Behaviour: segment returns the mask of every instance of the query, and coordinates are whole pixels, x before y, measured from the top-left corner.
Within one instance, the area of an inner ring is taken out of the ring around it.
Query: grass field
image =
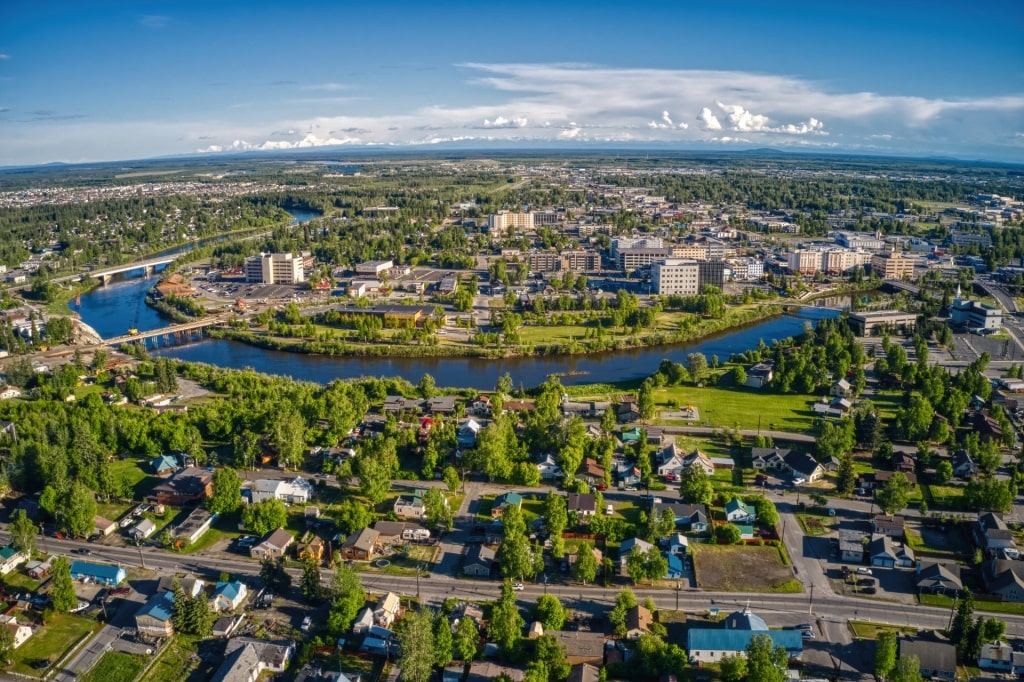
[[[800,514],[799,512],[796,516],[805,535],[810,536],[817,536],[824,535],[832,531],[835,524],[835,519],[824,515],[806,514]]]
[[[700,424],[728,428],[754,429],[804,432],[812,428],[814,419],[810,406],[816,399],[812,396],[771,393],[747,387],[697,387],[690,385],[681,385],[657,389],[654,393],[657,411],[667,409],[670,400],[680,405],[694,404],[700,411]],[[680,426],[690,423],[680,421]]]
[[[206,666],[197,655],[197,643],[194,637],[183,635],[175,635],[154,664],[147,673],[146,682],[197,682],[208,679],[213,671],[212,666]]]
[[[977,612],[1007,613],[1011,614],[1024,615],[1024,604],[1020,603],[991,601],[976,599],[975,604],[975,608]],[[919,603],[923,605],[936,606],[949,609],[953,606],[954,600],[950,597],[939,595],[920,594],[918,598]]]
[[[702,589],[714,591],[738,591],[792,593],[802,592],[802,584],[793,578],[792,569],[784,565],[777,548],[769,546],[730,546],[702,544],[693,547],[694,564],[698,585]]]
[[[83,682],[133,682],[145,667],[147,659],[141,655],[129,654],[121,652],[108,651],[103,655],[95,666],[87,673],[79,678]]]
[[[862,639],[877,639],[880,632],[894,632],[913,635],[917,633],[917,628],[902,626],[894,626],[872,622],[851,620],[848,625],[851,631],[854,636]]]
[[[11,657],[14,662],[12,670],[17,673],[37,676],[42,672],[31,667],[32,663],[42,659],[55,663],[69,649],[82,638],[99,628],[96,621],[72,615],[55,614],[45,626],[39,630],[15,651]]]

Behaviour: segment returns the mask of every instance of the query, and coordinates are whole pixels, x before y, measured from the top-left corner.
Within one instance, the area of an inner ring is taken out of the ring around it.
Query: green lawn
[[[865,639],[877,639],[880,632],[894,632],[913,635],[917,633],[917,628],[906,626],[894,626],[872,622],[851,620],[849,623],[849,627],[853,635],[858,638]]]
[[[41,659],[46,659],[53,663],[60,659],[75,643],[99,628],[98,624],[93,620],[72,615],[54,614],[46,625],[40,629],[12,654],[14,672],[35,676],[42,672],[31,667],[32,663]]]
[[[16,570],[2,577],[2,583],[6,586],[14,588],[18,590],[23,590],[33,592],[39,587],[41,583],[33,579],[26,574]]]
[[[193,679],[207,679],[207,677],[198,675],[201,662],[195,655],[197,651],[195,637],[183,635],[175,635],[154,664],[147,673],[147,682],[180,682]]]
[[[796,516],[805,535],[810,536],[819,536],[827,534],[832,531],[835,524],[835,518],[823,515],[798,513]]]
[[[814,415],[810,408],[815,400],[814,396],[781,394],[744,387],[727,387],[707,386],[702,388],[691,385],[679,385],[655,390],[656,412],[667,409],[670,401],[680,405],[693,404],[700,411],[700,420],[696,424],[727,428],[754,429],[803,432],[810,430],[813,425]],[[676,421],[664,421],[668,424],[676,424]],[[691,423],[679,421],[680,426]]]
[[[1024,603],[1004,602],[982,600],[976,598],[975,603],[976,611],[981,612],[1004,613],[1024,615]],[[922,605],[936,606],[944,608],[952,608],[954,602],[953,598],[940,595],[934,595],[920,594],[917,599]]]
[[[144,656],[119,652],[109,651],[104,654],[96,665],[88,672],[79,678],[83,682],[133,682],[145,667],[147,660]]]
[[[963,487],[925,483],[921,483],[919,486],[921,490],[921,494],[924,500],[928,502],[929,509],[934,510],[958,510],[962,508],[963,491]]]
[[[134,500],[143,500],[151,493],[153,488],[160,483],[161,479],[149,473],[149,464],[150,458],[129,458],[114,461],[110,463],[110,470],[115,480],[122,475],[126,475],[132,487]]]

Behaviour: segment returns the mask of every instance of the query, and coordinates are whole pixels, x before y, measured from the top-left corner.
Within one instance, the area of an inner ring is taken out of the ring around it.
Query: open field
[[[215,669],[214,665],[206,664],[197,654],[197,643],[194,637],[182,635],[175,635],[160,655],[158,659],[147,673],[147,682],[198,682],[209,679]]]
[[[87,673],[79,679],[83,682],[133,682],[145,667],[147,659],[140,655],[109,651],[104,654],[96,665]]]
[[[782,592],[802,592],[802,585],[794,579],[792,569],[784,565],[777,548],[770,546],[750,546],[701,544],[695,546],[693,551],[695,571],[698,585],[702,590],[721,591]]]
[[[848,626],[854,636],[863,639],[877,639],[878,635],[883,632],[895,632],[905,634],[913,635],[917,633],[917,628],[902,626],[894,626],[872,622],[851,620],[849,621]]]
[[[681,385],[656,389],[654,393],[656,412],[667,408],[670,400],[679,405],[694,404],[700,411],[700,425],[717,426],[730,429],[734,428],[791,431],[801,432],[809,430],[813,427],[814,416],[810,407],[816,399],[811,396],[801,395],[779,394],[746,387],[725,387]],[[691,423],[670,421],[665,423],[684,425]]]
[[[976,599],[975,604],[976,612],[1006,613],[1020,615],[1024,615],[1024,604],[1020,603],[992,601]],[[923,605],[936,606],[949,609],[953,607],[954,601],[952,598],[941,595],[936,595],[920,594],[918,598],[919,603]]]
[[[98,624],[93,620],[72,615],[54,614],[46,625],[39,630],[12,654],[13,665],[12,670],[17,673],[38,676],[41,671],[31,667],[34,662],[44,659],[54,663],[77,642],[85,636],[98,628]]]

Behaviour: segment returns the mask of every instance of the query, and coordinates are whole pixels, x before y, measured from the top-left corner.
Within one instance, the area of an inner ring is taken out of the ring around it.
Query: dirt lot
[[[801,591],[790,567],[783,565],[778,550],[770,546],[735,546],[699,545],[694,552],[694,561],[697,584],[702,589],[714,591],[735,591],[776,592]]]

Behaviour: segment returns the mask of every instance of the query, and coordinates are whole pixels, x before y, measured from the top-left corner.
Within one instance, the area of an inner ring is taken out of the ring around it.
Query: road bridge
[[[69,275],[53,279],[54,282],[79,281],[89,277],[94,277],[101,280],[104,285],[108,284],[110,280],[114,275],[135,270],[142,270],[146,276],[151,275],[159,265],[168,265],[176,259],[176,255],[165,256],[156,257],[130,263],[98,269],[86,272]]]
[[[153,330],[127,334],[103,340],[101,345],[108,345],[112,346],[135,341],[166,335],[188,333],[224,323],[226,318],[220,316],[216,316],[173,325]]]

